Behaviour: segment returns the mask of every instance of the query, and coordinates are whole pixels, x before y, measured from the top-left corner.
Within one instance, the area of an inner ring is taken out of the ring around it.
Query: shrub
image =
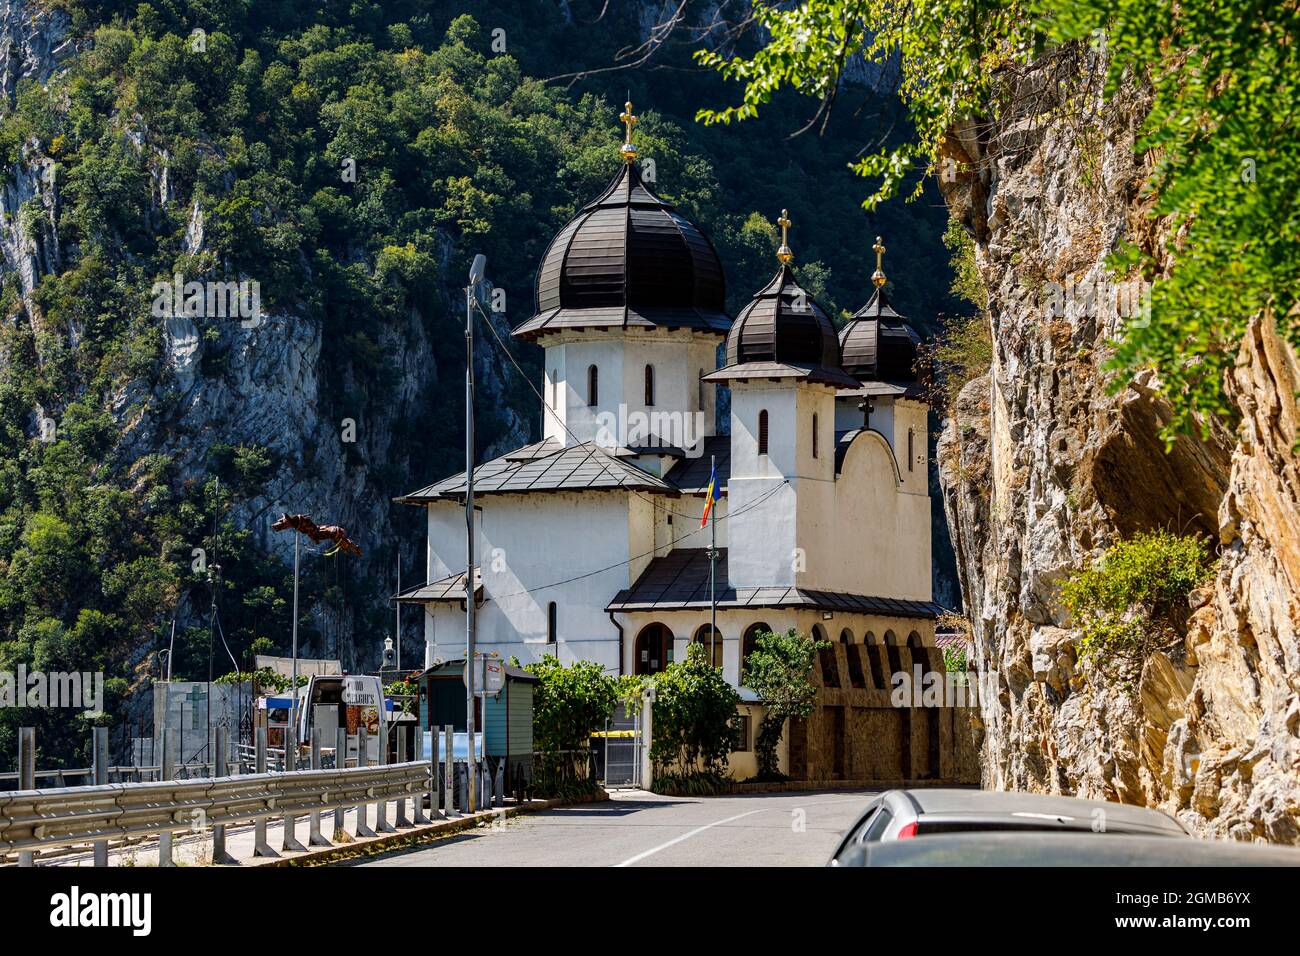
[[[754,649],[745,660],[742,683],[758,694],[765,708],[764,716],[759,726],[755,744],[759,779],[782,779],[778,769],[777,749],[787,719],[808,717],[812,713],[817,687],[809,680],[818,649],[831,646],[826,642],[815,642],[792,629],[782,634],[768,632],[757,635]]]
[[[535,689],[533,728],[535,750],[546,752],[573,751],[588,747],[591,733],[604,727],[618,700],[618,681],[605,673],[601,665],[593,661],[576,661],[566,668],[555,656],[547,655],[524,668],[539,678],[540,682]]]
[[[1214,567],[1205,540],[1196,536],[1178,536],[1164,530],[1139,534],[1110,546],[1099,559],[1070,575],[1061,585],[1060,598],[1082,634],[1081,657],[1103,668],[1113,665],[1139,666],[1153,651],[1176,640],[1179,623],[1186,611],[1189,592],[1209,577]]]
[[[659,792],[684,793],[704,780],[725,787],[726,759],[737,743],[736,709],[741,697],[707,658],[703,645],[691,643],[685,660],[672,662],[655,679],[651,756],[654,777],[652,788]]]

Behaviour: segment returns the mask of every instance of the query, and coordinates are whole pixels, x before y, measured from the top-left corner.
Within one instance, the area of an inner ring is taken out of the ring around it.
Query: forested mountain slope
[[[573,84],[540,80],[608,62],[654,22],[638,4],[620,5],[595,27],[602,4],[543,0],[476,4],[473,19],[449,3],[338,4],[301,0],[120,2],[0,0],[0,283],[0,669],[106,670],[112,723],[159,668],[174,618],[178,623],[175,676],[197,680],[247,665],[253,644],[287,652],[292,539],[269,528],[282,510],[345,526],[364,555],[304,556],[302,653],[341,657],[349,669],[373,665],[391,625],[398,542],[407,584],[424,575],[422,517],[389,499],[459,468],[463,431],[460,287],[471,255],[484,251],[507,308],[495,318],[502,334],[531,313],[533,272],[547,240],[614,172],[621,132],[616,116],[629,89],[641,115],[641,150],[656,161],[659,188],[711,233],[727,266],[730,301],[742,302],[770,273],[775,215],[791,208],[803,278],[831,311],[856,309],[867,295],[867,249],[877,232],[890,239],[901,310],[925,323],[950,308],[941,211],[926,204],[863,214],[859,186],[844,172],[857,144],[838,133],[786,140],[796,108],[783,100],[770,124],[707,130],[692,121],[721,81],[680,52],[660,61],[686,68],[603,73]],[[487,337],[479,335],[480,452],[498,451],[537,434],[536,402]],[[183,280],[258,282],[260,320],[155,315],[156,283]],[[80,727],[58,719],[39,725],[50,763],[85,744]],[[863,86],[854,95],[890,129],[898,106]],[[14,710],[0,716],[0,755],[13,754]],[[404,641],[409,662],[422,652],[414,620]],[[221,629],[209,642],[214,576]],[[531,346],[514,346],[528,369],[537,367]]]

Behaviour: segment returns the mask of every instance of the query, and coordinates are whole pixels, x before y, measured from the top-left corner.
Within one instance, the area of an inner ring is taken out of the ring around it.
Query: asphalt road
[[[702,799],[661,796],[640,791],[623,791],[612,794],[612,800],[519,816],[417,848],[388,853],[349,864],[365,866],[821,866],[873,793],[864,791],[751,794]]]

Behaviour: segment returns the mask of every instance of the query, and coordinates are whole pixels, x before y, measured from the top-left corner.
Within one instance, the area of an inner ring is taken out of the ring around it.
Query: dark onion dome
[[[859,381],[878,381],[908,383],[917,381],[915,365],[921,338],[908,322],[892,308],[882,288],[877,288],[869,302],[854,314],[838,335],[844,370]]]
[[[787,261],[783,261],[776,275],[739,313],[727,337],[725,367],[704,377],[706,381],[728,381],[747,378],[803,378],[843,387],[856,387],[858,383],[842,370],[839,344],[832,319],[797,282]]]
[[[636,162],[625,162],[613,183],[555,236],[544,255],[536,278],[537,314],[514,330],[514,335],[530,339],[547,332],[582,328],[639,327],[682,328],[724,334],[731,323],[725,312],[725,282],[720,258],[706,235],[645,185]]]

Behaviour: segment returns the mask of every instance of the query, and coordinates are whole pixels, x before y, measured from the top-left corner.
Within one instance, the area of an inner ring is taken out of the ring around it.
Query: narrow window
[[[908,433],[908,466],[909,472],[914,471],[914,429],[909,428]]]
[[[557,644],[557,605],[555,601],[548,604],[547,639],[548,644]]]
[[[812,417],[812,456],[815,460],[819,456],[818,439],[818,415],[814,413]]]
[[[768,414],[767,410],[761,410],[759,414],[758,423],[758,454],[763,455],[768,454]]]
[[[552,369],[551,376],[551,406],[553,409],[558,407],[558,373],[556,369]]]
[[[594,406],[598,405],[598,368],[594,365],[590,365],[588,371],[588,406]]]
[[[653,407],[655,404],[655,390],[654,369],[652,365],[646,364],[644,374],[644,404],[648,407]]]

